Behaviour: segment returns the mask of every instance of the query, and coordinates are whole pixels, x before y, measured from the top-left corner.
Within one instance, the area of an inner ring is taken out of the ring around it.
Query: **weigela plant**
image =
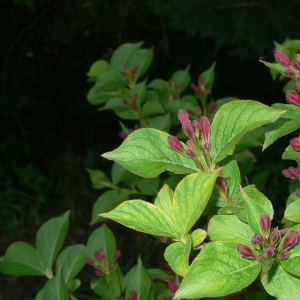
[[[141,49],[142,43],[127,44],[117,49],[109,62],[97,61],[88,73],[90,81],[95,82],[88,95],[88,100],[95,105],[103,105],[101,110],[111,109],[123,120],[131,120],[130,128],[121,123],[122,131],[119,136],[124,140],[119,148],[101,155],[114,162],[110,179],[102,170],[88,170],[94,189],[107,189],[97,200],[93,208],[91,225],[111,219],[134,230],[155,236],[166,245],[164,258],[167,263],[165,270],[144,268],[141,258],[137,258],[137,264],[124,276],[118,262],[122,249],[118,251],[113,234],[105,224],[92,233],[86,245],[73,245],[59,253],[67,232],[68,224],[68,213],[45,223],[37,233],[36,248],[26,243],[18,242],[10,246],[0,261],[0,271],[12,275],[45,275],[49,280],[37,296],[36,300],[73,299],[80,282],[76,277],[85,263],[95,278],[91,282],[91,289],[104,300],[144,300],[199,299],[215,297],[221,299],[245,299],[245,294],[263,299],[267,293],[281,300],[299,299],[300,289],[300,247],[299,242],[300,224],[300,189],[296,188],[288,199],[281,228],[272,227],[274,212],[271,201],[254,185],[243,179],[251,172],[253,162],[249,163],[249,149],[262,144],[264,150],[279,138],[300,128],[300,97],[296,89],[300,89],[300,61],[298,53],[293,60],[281,50],[274,51],[275,63],[262,62],[269,67],[294,80],[296,90],[286,90],[286,104],[277,103],[269,107],[254,100],[241,100],[231,97],[213,99],[214,64],[200,75],[197,83],[191,83],[188,68],[175,72],[169,80],[155,79],[148,83],[143,77],[153,59],[153,49]],[[294,160],[300,165],[300,140],[297,136],[292,138],[283,155],[283,159]],[[296,180],[300,179],[299,167],[291,166],[282,171],[283,176]],[[193,94],[186,93],[189,86]],[[262,286],[265,292],[256,287]]]

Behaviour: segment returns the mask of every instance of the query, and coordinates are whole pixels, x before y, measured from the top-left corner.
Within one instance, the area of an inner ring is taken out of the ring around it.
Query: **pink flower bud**
[[[106,256],[103,249],[101,247],[99,250],[95,251],[94,255],[95,255],[96,258],[100,261],[102,261],[106,259]]]
[[[185,151],[185,150],[182,144],[178,139],[177,137],[170,135],[168,138],[168,142],[169,146],[170,146],[175,150],[181,153],[184,153]]]
[[[269,258],[273,256],[274,255],[275,247],[273,245],[269,244],[270,245],[267,245],[264,249],[265,256]]]
[[[138,69],[138,66],[134,66],[134,67],[131,71],[131,73],[135,75],[138,71],[139,67]]]
[[[125,70],[129,70],[129,65],[125,62],[123,65],[123,69]]]
[[[131,290],[130,293],[130,299],[132,300],[136,300],[137,294],[138,293],[134,290]]]
[[[284,250],[281,254],[281,259],[285,259],[289,257],[289,253],[288,250]]]
[[[172,89],[174,85],[174,82],[171,78],[168,82],[168,86]]]
[[[200,85],[204,85],[205,83],[204,77],[201,75],[198,77],[198,81]]]
[[[295,71],[291,69],[287,69],[286,68],[285,73],[288,77],[295,77],[296,75]]]
[[[188,122],[190,122],[189,116],[188,114],[185,110],[181,109],[178,112],[178,118],[180,121],[182,125]]]
[[[224,192],[228,191],[227,190],[227,186],[226,181],[224,178],[225,177],[220,176],[218,178],[217,176],[216,183],[220,189]]]
[[[291,167],[287,168],[289,169],[284,169],[282,172],[282,174],[286,177],[293,179],[300,179],[300,171],[297,169],[291,166]]]
[[[300,95],[294,90],[288,90],[286,93],[286,101],[289,103],[297,105],[300,105]]]
[[[296,138],[292,138],[290,141],[291,146],[297,151],[299,151],[300,149],[300,138],[298,137],[294,137]]]
[[[189,149],[193,150],[194,148],[193,142],[190,140],[189,139],[186,143]]]
[[[274,53],[275,60],[282,65],[287,67],[291,65],[291,62],[289,58],[284,52],[280,50],[276,50]]]
[[[250,247],[246,246],[248,245],[239,244],[237,248],[238,251],[242,256],[246,258],[250,258],[254,257],[254,254]]]
[[[120,71],[121,75],[126,78],[127,76],[126,72],[122,71]]]
[[[209,110],[209,114],[210,114],[216,109],[217,105],[217,103],[216,102],[212,102],[210,105]]]
[[[194,129],[191,123],[189,122],[187,122],[183,124],[182,128],[184,133],[192,140],[196,139],[195,138]]]
[[[293,62],[292,62],[294,67],[298,70],[300,70],[300,61],[295,59],[294,58]]]
[[[252,244],[257,247],[257,246],[261,245],[260,244],[254,236],[251,240]]]
[[[100,277],[104,276],[104,274],[102,270],[101,269],[97,269],[95,272],[96,275]]]
[[[121,251],[119,250],[117,250],[114,255],[113,260],[113,262],[115,262],[119,259],[121,255]]]
[[[191,109],[187,109],[186,112],[190,115],[192,115],[196,116],[197,114]]]
[[[86,258],[86,264],[94,266],[93,265],[95,264],[94,260],[90,258]]]
[[[299,188],[297,189],[296,190],[296,194],[300,199],[300,188]]]
[[[300,89],[300,81],[296,81],[296,87],[299,91]]]
[[[191,158],[194,159],[197,157],[195,152],[193,150],[187,149],[189,150],[186,150],[187,155]]]
[[[176,87],[178,89],[182,88],[184,86],[184,82],[181,82],[177,84]]]
[[[266,214],[262,214],[260,218],[260,224],[263,231],[265,235],[265,237],[268,237],[269,235],[269,233],[271,225],[271,219],[269,215],[265,213]]]
[[[298,241],[298,232],[294,230],[290,232],[286,237],[284,241],[283,248],[284,249],[288,249],[295,245]]]
[[[270,238],[270,240],[272,244],[275,244],[280,238],[280,233],[278,229],[276,229],[271,233]]]
[[[116,296],[114,300],[123,300],[121,296]]]
[[[204,141],[207,143],[209,143],[210,135],[210,122],[208,118],[204,116],[203,115],[200,119],[199,124],[200,129],[203,135]]]
[[[168,285],[169,290],[174,294],[175,294],[178,289],[178,287],[175,282],[174,280],[169,280]]]
[[[254,238],[261,244],[264,242],[264,238],[260,233],[256,233],[258,234],[255,234]]]

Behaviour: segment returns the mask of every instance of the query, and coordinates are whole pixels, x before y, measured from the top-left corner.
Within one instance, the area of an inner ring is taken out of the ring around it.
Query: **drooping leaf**
[[[121,189],[116,189],[118,190],[111,190],[104,193],[97,199],[93,207],[92,214],[92,218],[90,224],[91,225],[96,224],[96,223],[105,221],[106,219],[100,216],[99,215],[99,214],[111,211],[112,210],[127,199],[131,193],[130,191]]]
[[[86,249],[84,245],[76,244],[77,245],[72,245],[64,249],[60,254],[57,259],[56,264],[56,270],[57,274],[60,270],[61,271],[63,280],[66,283],[77,275],[85,265],[86,253]]]
[[[147,272],[143,266],[142,262],[140,258],[138,258],[138,262],[136,266],[131,269],[127,274],[124,281],[125,287],[126,297],[130,297],[130,291],[135,290],[137,294],[137,296],[136,300],[141,300],[148,299],[151,287],[151,282],[147,273]]]
[[[203,173],[191,174],[187,176],[180,182],[176,188],[174,193],[173,204],[173,219],[177,227],[180,231],[183,236],[188,232],[200,217],[207,204],[211,194],[217,177],[219,172],[218,169],[212,173]]]
[[[184,277],[188,270],[189,266],[189,257],[191,249],[191,237],[187,234],[185,241],[185,243],[181,241],[175,242],[168,246],[165,251],[164,256],[169,265],[174,272],[183,277]]]
[[[41,266],[37,258],[36,251],[32,246],[27,243],[23,242],[16,242],[11,245],[7,248],[5,255],[1,258],[0,269],[1,272],[8,275],[18,276],[25,275],[39,275],[43,276],[46,272],[46,268]]]
[[[262,279],[262,283],[267,292],[278,300],[285,300],[298,299],[300,294],[300,278],[296,277],[289,273],[284,270],[283,267],[277,264],[274,264],[271,269]]]
[[[52,274],[51,268],[61,247],[64,242],[68,230],[69,224],[69,211],[64,214],[58,217],[53,218],[48,221],[41,226],[38,231],[36,237],[36,244],[37,256],[40,262],[47,271],[48,275]]]
[[[265,139],[263,147],[263,150],[267,148],[269,146],[275,141],[279,138],[290,133],[294,131],[300,127],[300,122],[299,118],[300,112],[300,107],[295,105],[287,104],[283,104],[277,103],[272,106],[272,107],[276,109],[286,110],[286,111],[282,117],[280,118],[275,122],[266,126]]]
[[[257,260],[244,259],[237,250],[237,244],[233,243],[219,242],[211,242],[204,247],[200,253],[195,259],[191,265],[177,292],[176,293],[174,299],[180,299],[184,298],[189,299],[209,297],[216,297],[234,293],[239,291],[246,287],[255,280],[259,273],[261,268],[261,265]]]
[[[247,211],[248,221],[253,233],[253,235],[260,232],[263,236],[264,234],[260,225],[260,218],[262,214],[267,213],[270,217],[272,220],[273,216],[273,208],[271,202],[260,192],[253,186],[247,186],[247,187],[243,189],[241,187],[241,192],[246,205]]]
[[[208,232],[209,236],[212,241],[222,241],[234,243],[238,244],[242,244],[251,245],[251,239],[253,236],[250,226],[239,220],[236,216],[232,215],[216,215],[209,221],[208,228]]]
[[[101,214],[101,216],[111,219],[123,225],[136,230],[139,231],[159,236],[176,237],[179,235],[177,230],[173,222],[167,215],[163,210],[152,204],[141,200],[130,200],[122,203],[116,208],[110,212]]]
[[[108,159],[113,160],[132,172],[144,177],[155,177],[164,171],[169,170],[175,173],[184,174],[194,173],[199,171],[192,159],[190,159],[180,154],[170,147],[167,142],[168,134],[155,129],[147,128],[149,129],[140,129],[135,131],[128,136],[121,146],[113,151],[102,154],[102,156]]]
[[[233,152],[237,143],[245,133],[268,123],[271,123],[277,120],[284,111],[274,109],[255,101],[249,100],[236,100],[223,105],[217,112],[214,118],[211,128],[211,150],[210,152],[214,163],[217,163]]]

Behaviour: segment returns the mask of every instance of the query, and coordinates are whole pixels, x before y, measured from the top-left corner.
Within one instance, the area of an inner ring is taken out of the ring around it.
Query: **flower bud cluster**
[[[132,87],[133,87],[137,79],[138,67],[139,66],[134,66],[131,70],[127,63],[124,63],[123,66],[122,70],[120,72],[123,77],[127,80],[129,86]]]
[[[190,87],[194,90],[196,94],[201,95],[207,95],[211,93],[212,89],[211,85],[210,84],[205,82],[204,78],[201,74],[198,79],[198,85],[191,83]]]
[[[128,98],[130,99],[126,100],[124,98],[123,103],[124,104],[130,108],[135,112],[138,112],[138,105],[137,103],[139,96],[136,92],[134,95],[130,95]]]
[[[181,82],[176,85],[175,85],[173,80],[171,78],[168,82],[168,85],[170,89],[169,98],[170,101],[174,101],[174,100],[178,99],[179,95],[179,94],[181,90],[184,86],[184,82]]]
[[[294,59],[292,62],[289,58],[284,52],[280,50],[276,50],[274,53],[275,60],[283,66],[286,67],[285,73],[287,76],[297,80],[296,82],[296,86],[299,91],[300,89],[300,54],[296,54]],[[286,101],[289,103],[294,104],[299,106],[300,104],[300,95],[294,90],[288,90],[286,93]]]
[[[188,157],[193,159],[198,167],[202,170],[209,171],[209,167],[211,163],[210,154],[210,122],[208,118],[204,116],[201,116],[199,122],[195,120],[190,121],[188,113],[184,110],[178,110],[178,118],[182,125],[182,129],[185,134],[189,139],[186,144],[187,148],[181,143],[177,137],[170,135],[168,138],[168,143],[173,149],[182,154]]]
[[[251,242],[255,249],[255,251],[248,246],[243,244],[239,244],[237,248],[238,252],[244,257],[254,259],[261,261],[263,257],[268,258],[274,257],[278,260],[288,258],[289,254],[288,250],[295,245],[298,241],[298,232],[294,230],[289,233],[286,237],[284,241],[282,246],[278,246],[281,240],[281,236],[280,231],[276,227],[271,233],[271,217],[267,214],[262,214],[260,218],[260,224],[263,234],[257,233],[252,237]]]
[[[93,266],[96,270],[95,269],[95,274],[100,277],[103,276],[107,276],[110,270],[114,269],[115,268],[114,263],[120,258],[121,254],[120,250],[116,251],[113,258],[111,262],[107,262],[107,257],[103,249],[101,248],[94,252],[94,255],[95,259],[87,258],[86,259],[86,264]]]

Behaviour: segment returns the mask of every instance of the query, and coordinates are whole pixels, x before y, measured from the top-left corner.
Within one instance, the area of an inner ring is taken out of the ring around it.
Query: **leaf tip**
[[[107,152],[100,155],[101,156],[105,158],[110,159],[111,155],[112,152],[110,151],[111,152]]]

